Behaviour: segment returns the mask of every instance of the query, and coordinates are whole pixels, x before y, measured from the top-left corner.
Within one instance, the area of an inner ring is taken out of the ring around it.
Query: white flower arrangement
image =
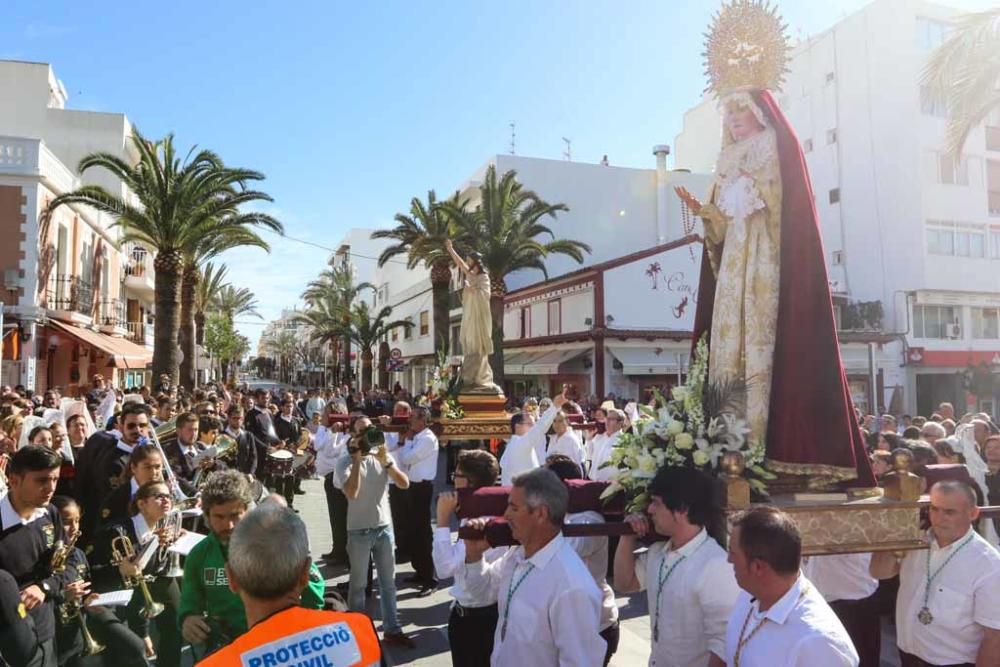
[[[621,434],[606,466],[619,469],[611,483],[601,496],[606,499],[623,492],[629,497],[628,511],[642,511],[648,503],[647,485],[663,465],[698,468],[710,472],[718,472],[721,458],[730,451],[743,454],[750,488],[761,494],[766,494],[765,480],[775,478],[761,466],[765,457],[763,442],[752,443],[748,437],[750,430],[746,421],[738,412],[745,386],[732,385],[724,386],[708,385],[708,347],[704,336],[697,344],[686,384],[673,388],[670,401],[657,392],[655,404],[663,407],[640,406],[640,419],[633,426],[633,432]]]
[[[457,380],[454,367],[449,362],[444,352],[438,352],[437,363],[427,383],[432,404],[434,400],[441,400],[440,406],[441,416],[447,419],[455,420],[464,418],[464,410],[457,400]]]

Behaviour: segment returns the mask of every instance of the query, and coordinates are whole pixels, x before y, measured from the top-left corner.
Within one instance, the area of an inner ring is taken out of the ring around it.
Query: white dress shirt
[[[316,452],[316,471],[319,476],[325,476],[335,471],[338,460],[343,456],[347,455],[347,443],[350,436],[344,433],[339,433],[321,425],[317,430],[312,444]]]
[[[827,602],[840,601],[862,600],[874,595],[878,587],[878,581],[870,575],[871,553],[855,553],[804,557],[802,561],[802,573],[817,589]]]
[[[530,558],[525,558],[523,546],[512,547],[500,560],[488,564],[483,560],[465,564],[465,580],[468,592],[478,596],[486,589],[492,589],[498,597],[499,618],[495,634],[491,667],[598,667],[603,664],[607,644],[599,634],[601,594],[582,561],[564,537],[559,534]],[[507,630],[504,637],[503,626],[506,618]]]
[[[465,569],[464,564],[466,551],[464,539],[452,544],[450,528],[440,527],[434,529],[432,552],[432,557],[438,579],[454,578],[454,583],[450,590],[451,595],[460,606],[467,608],[475,608],[488,606],[497,603],[497,590],[492,588],[484,588],[477,591],[478,595],[469,591],[465,582]],[[490,564],[502,557],[507,551],[508,547],[494,547],[484,552],[483,559]]]
[[[27,519],[22,519],[13,507],[8,494],[4,494],[0,502],[0,526],[5,530],[15,525],[19,524],[27,526],[42,517],[46,515],[47,511],[45,507],[36,508]]]
[[[544,455],[546,439],[545,435],[560,409],[554,405],[549,407],[524,435],[513,435],[505,448],[500,460],[501,472],[501,485],[506,486],[511,486],[515,476],[539,467],[544,461]]]
[[[655,543],[636,558],[635,573],[642,589],[646,590],[651,627],[655,622],[657,592],[660,588],[658,638],[653,637],[649,665],[660,667],[705,667],[711,653],[724,657],[726,625],[739,591],[726,551],[703,530],[680,549],[672,549],[671,541]],[[662,588],[658,584],[676,564],[675,568],[664,581]]]
[[[549,442],[546,457],[558,454],[565,455],[581,466],[585,456],[585,450],[581,442],[579,437],[571,427],[567,427],[566,431],[562,435],[554,434],[549,437]]]
[[[401,464],[411,483],[429,481],[433,482],[437,474],[439,447],[437,438],[429,428],[425,428],[393,452],[394,458]]]
[[[612,449],[616,445],[622,431],[617,431],[613,434],[604,434],[603,437],[598,437],[593,440],[593,449],[591,457],[591,463],[589,471],[589,479],[596,481],[609,481],[613,478],[617,471],[614,467],[601,468],[602,465],[610,459]]]
[[[733,665],[740,640],[745,641],[740,654],[739,667],[858,667],[859,658],[852,642],[841,622],[815,587],[801,573],[787,593],[766,611],[761,612],[757,601],[744,591],[740,592],[729,620],[726,636],[726,660],[728,665]],[[759,627],[751,639],[747,639]]]
[[[899,649],[933,664],[975,663],[985,628],[1000,629],[1000,554],[985,540],[970,528],[969,533],[942,549],[928,531],[929,550],[908,551],[902,560],[896,610],[897,645]],[[923,625],[917,617],[924,604],[928,554],[930,558],[930,573],[938,572],[933,578],[927,606],[933,617],[931,624]],[[951,554],[955,554],[943,569],[939,570]],[[971,535],[971,541],[959,548]]]
[[[601,619],[599,627],[602,632],[617,621],[619,615],[614,593],[607,581],[608,559],[609,553],[608,538],[599,536],[566,538],[583,561],[588,570],[602,593],[602,602]],[[602,524],[606,522],[600,513],[594,511],[587,511],[576,513],[570,513],[565,516],[564,523],[577,525],[588,524]]]

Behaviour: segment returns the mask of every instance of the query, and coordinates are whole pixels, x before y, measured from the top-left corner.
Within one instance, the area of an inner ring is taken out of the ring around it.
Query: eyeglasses
[[[168,493],[158,493],[150,496],[150,498],[160,501],[169,500],[173,497]]]
[[[468,479],[468,477],[465,473],[455,472],[452,476],[456,479]]]

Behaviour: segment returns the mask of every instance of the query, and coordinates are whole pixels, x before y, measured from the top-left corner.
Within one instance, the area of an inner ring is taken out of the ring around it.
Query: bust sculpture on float
[[[745,414],[751,443],[764,449],[764,468],[778,476],[774,489],[825,489],[845,485],[872,487],[875,483],[848,390],[841,360],[821,239],[808,171],[798,139],[770,91],[780,89],[787,61],[785,26],[773,7],[759,0],[733,0],[719,11],[708,34],[705,55],[709,89],[718,99],[723,118],[722,148],[716,164],[715,178],[704,204],[682,187],[676,190],[685,205],[704,221],[704,247],[694,330],[695,343],[704,337],[708,345],[708,384],[740,383],[745,386]]]

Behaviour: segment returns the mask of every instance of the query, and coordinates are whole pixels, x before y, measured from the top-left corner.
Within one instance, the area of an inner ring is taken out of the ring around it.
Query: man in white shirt
[[[621,536],[614,558],[615,586],[622,594],[646,589],[652,632],[652,644],[649,665],[659,667],[704,667],[711,658],[721,662],[725,652],[726,625],[739,591],[726,551],[708,533],[706,527],[719,519],[721,511],[715,499],[712,479],[698,471],[676,467],[663,467],[647,487],[651,500],[645,515],[632,514],[625,518],[636,534]],[[637,540],[652,532],[671,537],[668,542],[654,542],[646,552],[636,556]]]
[[[583,561],[602,594],[601,620],[599,626],[601,636],[607,644],[607,648],[603,664],[607,667],[618,647],[620,638],[619,615],[614,592],[608,582],[609,537],[604,536],[566,538]],[[551,455],[546,460],[546,467],[564,481],[570,479],[583,479],[582,471],[579,465],[564,455],[559,454]],[[581,512],[569,513],[565,516],[564,525],[604,524],[606,520],[598,511],[589,510]]]
[[[455,578],[450,592],[454,600],[448,622],[448,636],[453,667],[463,667],[489,664],[498,617],[496,590],[484,589],[474,594],[469,591],[465,581],[465,544],[462,539],[452,544],[450,523],[458,503],[456,492],[442,492],[437,498],[437,527],[434,532],[433,557],[436,573],[440,579]],[[459,455],[454,475],[456,489],[474,489],[494,486],[499,476],[499,466],[495,457],[486,450],[463,450]],[[488,549],[483,557],[489,564],[506,554],[507,546]]]
[[[591,480],[600,481],[610,481],[616,471],[613,467],[602,467],[610,458],[613,447],[617,444],[625,419],[624,413],[617,409],[608,409],[606,419],[606,432],[595,437],[592,441],[590,465],[588,475]]]
[[[708,665],[719,667],[725,664],[735,667],[858,667],[858,655],[844,627],[817,589],[800,573],[801,557],[801,536],[793,520],[777,507],[759,506],[743,512],[733,518],[728,554],[737,582],[742,589],[729,619],[726,636],[726,661],[714,655]]]
[[[306,402],[305,409],[305,415],[307,420],[311,420],[315,413],[323,413],[326,406],[326,402],[320,393],[318,389],[312,389],[309,393],[309,398]]]
[[[326,498],[332,539],[331,550],[320,557],[330,565],[348,565],[346,522],[348,503],[335,470],[340,459],[347,454],[347,443],[351,437],[344,430],[344,425],[340,422],[331,422],[329,412],[324,417],[326,423],[319,426],[313,441],[313,446],[316,452],[316,471],[324,480],[324,490]]]
[[[545,461],[546,434],[560,409],[568,400],[564,392],[553,399],[553,405],[546,410],[536,422],[533,416],[527,412],[515,414],[511,419],[512,437],[506,445],[500,460],[501,472],[501,485],[510,486],[515,476],[539,467]]]
[[[427,411],[423,408],[416,407],[410,413],[408,428],[403,445],[391,451],[393,456],[399,462],[409,479],[409,486],[405,491],[405,508],[402,524],[397,526],[398,530],[407,534],[404,542],[409,546],[409,554],[415,573],[409,582],[418,585],[418,597],[426,597],[434,591],[437,585],[432,556],[431,502],[438,465],[439,445],[435,434],[427,426]]]
[[[929,514],[931,527],[928,533],[929,550],[908,551],[900,560],[894,553],[882,552],[872,555],[871,572],[878,579],[887,579],[898,573],[900,582],[896,608],[896,636],[903,667],[930,665],[1000,665],[1000,554],[972,528],[979,514],[975,494],[968,485],[954,480],[936,483],[931,489]]]
[[[520,545],[511,549],[500,560],[487,564],[482,557],[489,546],[485,539],[466,539],[465,580],[469,591],[476,595],[485,595],[487,591],[495,591],[498,597],[498,621],[491,660],[492,667],[595,667],[601,666],[607,645],[599,634],[602,595],[586,567],[560,531],[568,504],[568,489],[550,469],[535,469],[517,476],[514,480],[505,514],[513,535]],[[472,519],[466,525],[484,530],[487,519]]]
[[[877,597],[878,582],[870,573],[871,553],[866,553],[814,556],[803,558],[802,573],[817,589],[840,619],[851,639],[859,655],[859,667],[880,667],[881,634],[878,595]]]
[[[553,435],[549,436],[548,447],[545,454],[545,458],[555,455],[562,455],[569,458],[582,468],[585,455],[585,450],[576,431],[569,426],[567,415],[563,411],[558,411],[552,423]]]

